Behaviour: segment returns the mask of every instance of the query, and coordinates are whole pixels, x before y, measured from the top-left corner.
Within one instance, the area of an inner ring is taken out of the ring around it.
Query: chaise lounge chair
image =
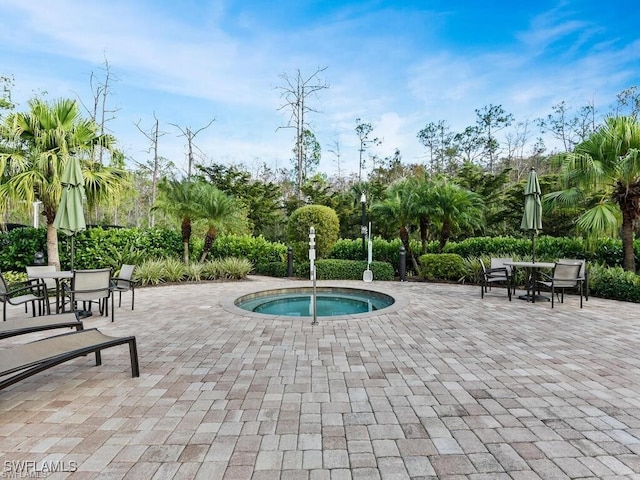
[[[4,322],[0,322],[0,339],[2,339],[24,334],[59,328],[76,328],[76,330],[83,330],[83,324],[76,313],[64,313],[66,314],[48,315],[20,320],[9,320]]]
[[[101,350],[128,343],[131,363],[132,377],[139,377],[139,367],[136,342],[135,336],[123,337],[112,337],[105,335],[96,329],[89,329],[50,337],[30,343],[15,346],[0,350],[0,390],[40,372],[75,358],[95,353],[96,365],[101,365]]]

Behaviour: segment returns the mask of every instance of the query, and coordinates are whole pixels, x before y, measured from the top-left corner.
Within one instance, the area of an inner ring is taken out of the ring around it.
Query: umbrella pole
[[[532,235],[532,262],[536,263],[535,262],[535,240],[536,234],[535,231]]]
[[[72,235],[71,238],[71,260],[70,265],[72,272],[74,269],[74,243],[75,235]]]

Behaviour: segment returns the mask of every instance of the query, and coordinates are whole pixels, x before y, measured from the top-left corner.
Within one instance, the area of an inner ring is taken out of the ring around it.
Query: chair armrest
[[[6,297],[11,297],[14,295],[22,293],[29,293],[35,295],[40,295],[41,291],[42,291],[46,297],[47,291],[46,283],[41,279],[33,279],[25,281],[12,283],[9,287],[6,293]]]
[[[495,268],[491,268],[486,270],[485,274],[488,276],[494,276],[499,273],[499,276],[506,276],[508,277],[512,275],[506,267],[497,267]]]
[[[123,282],[127,283],[130,287],[136,286],[138,282],[136,280],[121,278],[113,278],[111,281],[111,287],[113,288],[117,288],[119,282]]]
[[[536,281],[547,281],[545,282],[553,281],[555,278],[557,281],[557,278],[553,277],[553,276],[541,271],[538,271],[538,275],[539,279]]]

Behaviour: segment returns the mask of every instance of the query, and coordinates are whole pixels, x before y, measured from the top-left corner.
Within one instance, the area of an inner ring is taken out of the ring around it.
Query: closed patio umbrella
[[[535,238],[539,230],[542,230],[542,213],[541,190],[535,168],[531,167],[524,193],[525,198],[524,203],[524,212],[521,224],[521,229],[532,232],[532,261],[535,262]]]
[[[74,240],[77,233],[86,229],[86,225],[83,211],[84,179],[78,159],[72,156],[68,160],[63,170],[61,178],[62,190],[61,200],[57,210],[53,225],[58,231],[71,236],[71,268],[73,271],[74,265]]]

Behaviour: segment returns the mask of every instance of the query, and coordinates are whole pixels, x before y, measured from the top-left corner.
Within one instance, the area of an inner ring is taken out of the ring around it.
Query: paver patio
[[[246,281],[137,289],[135,312],[125,298],[113,322],[95,315],[84,322],[110,335],[137,335],[141,378],[131,378],[127,347],[118,347],[103,352],[103,366],[94,366],[93,357],[79,358],[0,391],[0,466],[3,478],[98,479],[293,479],[317,480],[360,479],[493,479],[640,478],[640,310],[637,304],[590,298],[581,311],[574,295],[552,309],[548,303],[508,302],[505,291],[495,288],[481,301],[479,287],[407,282],[322,282],[318,284],[372,288],[396,296],[397,304],[372,316],[321,318],[317,327],[309,319],[257,315],[234,308],[233,300],[241,294],[272,288],[310,285],[308,281],[252,277]],[[5,346],[52,334],[48,332],[2,341]],[[21,307],[9,309],[9,319],[26,315]]]

